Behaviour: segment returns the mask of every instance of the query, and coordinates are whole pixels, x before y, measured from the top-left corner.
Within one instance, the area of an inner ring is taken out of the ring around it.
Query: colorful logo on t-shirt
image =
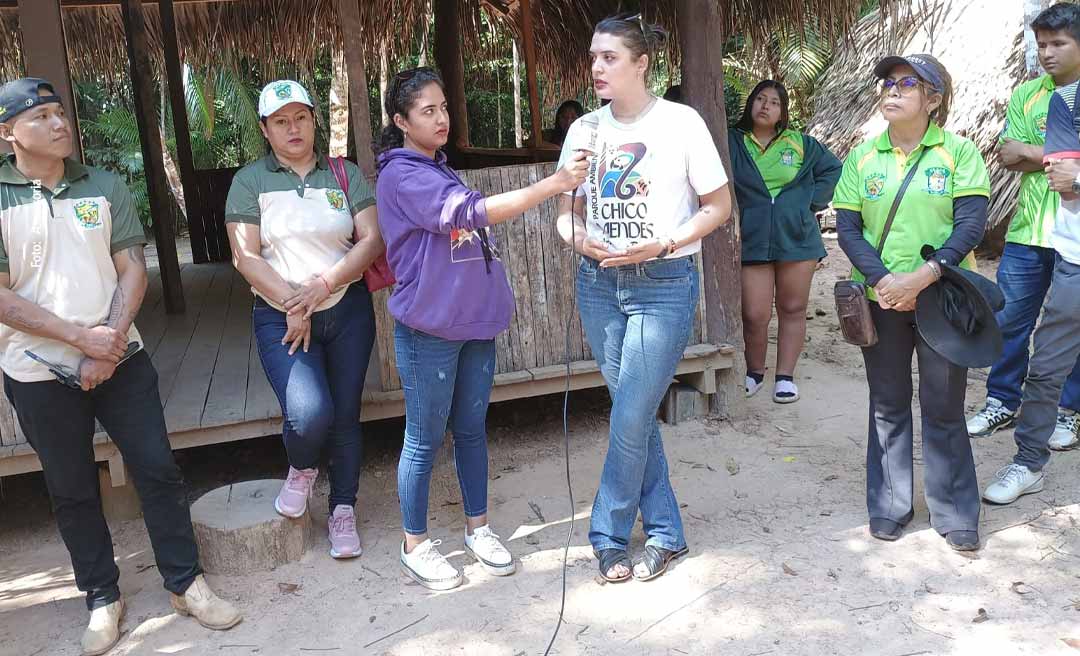
[[[941,167],[928,167],[924,172],[927,177],[927,192],[932,195],[945,195],[947,192],[947,179],[950,174],[949,168]]]
[[[796,153],[793,149],[788,148],[781,152],[780,160],[782,165],[792,167],[790,166],[794,166]]]
[[[886,180],[885,174],[879,173],[874,173],[867,176],[864,180],[864,188],[865,198],[869,200],[876,200],[881,198],[883,194]]]
[[[644,157],[647,150],[646,145],[639,143],[621,145],[608,154],[607,158],[600,166],[599,174],[600,180],[600,198],[617,198],[621,200],[629,200],[639,196],[648,196],[648,181],[634,169]]]
[[[340,211],[344,210],[346,201],[344,193],[339,190],[332,190],[328,189],[326,192],[326,197],[329,204],[333,209]]]
[[[95,201],[91,200],[82,200],[73,205],[77,221],[82,228],[86,230],[101,228],[103,224],[102,223],[99,204]]]

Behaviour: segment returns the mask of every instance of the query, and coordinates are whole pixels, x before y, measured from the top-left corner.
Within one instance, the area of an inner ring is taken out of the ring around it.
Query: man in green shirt
[[[1033,21],[1040,61],[1047,73],[1016,88],[1008,105],[1006,126],[998,151],[999,160],[1008,170],[1023,172],[1016,210],[1010,224],[997,273],[997,282],[1005,297],[1006,305],[996,316],[1004,338],[1004,352],[988,376],[986,405],[967,421],[971,437],[984,437],[1013,425],[1021,403],[1022,387],[1028,372],[1030,338],[1040,314],[1058,256],[1049,242],[1060,200],[1059,195],[1050,190],[1043,167],[1043,155],[1048,107],[1055,88],[1070,84],[1080,78],[1080,47],[1072,28],[1080,9],[1067,3],[1048,8]],[[1057,425],[1050,441],[1050,448],[1063,449],[1077,444],[1080,425],[1080,364],[1077,364],[1065,383],[1060,400]]]
[[[73,146],[70,124],[51,84],[39,78],[25,78],[0,86],[0,136],[15,153],[0,162],[0,358],[5,393],[15,409],[24,434],[39,457],[60,533],[70,554],[76,585],[85,595],[91,619],[81,642],[84,655],[103,654],[119,641],[124,604],[120,594],[112,541],[102,510],[93,447],[95,420],[99,421],[118,448],[135,481],[157,566],[177,612],[193,616],[207,628],[226,629],[241,621],[239,611],[213,593],[202,576],[181,473],[173,459],[160,402],[156,372],[133,323],[146,291],[147,276],[143,250],[146,240],[129,190],[116,175],[69,160]]]

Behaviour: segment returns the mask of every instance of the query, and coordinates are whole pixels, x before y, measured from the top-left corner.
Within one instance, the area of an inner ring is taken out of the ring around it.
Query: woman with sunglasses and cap
[[[931,524],[954,550],[979,549],[980,494],[964,413],[967,370],[949,361],[932,348],[916,329],[914,311],[918,295],[941,277],[942,263],[974,268],[973,249],[984,235],[990,183],[982,156],[972,142],[942,129],[953,93],[950,75],[931,55],[885,58],[873,69],[880,82],[879,108],[889,127],[885,132],[855,148],[846,159],[834,197],[840,246],[855,266],[851,277],[866,282],[878,343],[862,349],[869,388],[869,425],[867,455],[867,503],[871,536],[887,541],[897,540],[913,517],[913,486],[912,353],[918,358],[926,497]],[[935,250],[926,261],[920,252],[927,243]]]

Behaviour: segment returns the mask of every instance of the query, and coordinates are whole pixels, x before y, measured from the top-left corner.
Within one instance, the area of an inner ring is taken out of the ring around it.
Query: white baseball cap
[[[265,85],[259,96],[258,111],[260,118],[266,118],[288,104],[297,102],[313,108],[314,104],[307,90],[298,82],[291,80],[278,80]]]

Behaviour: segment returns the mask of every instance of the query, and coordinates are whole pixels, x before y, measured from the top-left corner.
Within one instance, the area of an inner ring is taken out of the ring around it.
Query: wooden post
[[[192,153],[185,92],[175,22],[173,0],[160,0],[159,7],[165,66],[180,175],[186,211],[186,217],[192,249],[193,262],[204,263],[209,261],[209,249],[205,240],[204,218],[196,184],[196,176]]]
[[[512,43],[512,55],[513,73],[512,77],[513,89],[514,122],[515,136],[515,148],[523,148],[523,130],[521,112],[520,68],[520,62],[518,49],[516,39]]]
[[[185,305],[178,261],[169,193],[167,186],[157,114],[153,72],[151,65],[142,0],[121,0],[121,11],[126,37],[136,117],[139,131],[154,232],[166,310],[168,314],[184,313]]]
[[[344,35],[345,53],[345,61],[348,79],[350,106],[350,114],[355,142],[357,163],[366,178],[374,185],[376,169],[372,143],[372,134],[368,96],[368,87],[362,43],[362,25],[358,0],[337,0],[337,4],[341,28]]]
[[[28,76],[47,79],[61,98],[73,131],[73,159],[82,160],[81,139],[76,104],[70,77],[65,36],[62,22],[60,0],[18,0],[18,13],[22,39],[25,68]]]
[[[461,45],[461,28],[459,0],[434,0],[435,26],[435,58],[446,88],[446,94],[450,116],[450,138],[447,145],[451,155],[456,155],[455,151],[469,146],[470,140],[464,78],[464,66]]]
[[[389,125],[390,118],[386,112],[386,95],[389,83],[389,62],[387,45],[384,40],[380,47],[379,94],[380,105],[381,125],[384,128]]]
[[[542,129],[542,117],[540,113],[540,101],[537,74],[537,64],[536,49],[533,28],[533,18],[531,6],[531,0],[518,0],[521,14],[521,27],[529,101],[532,134],[529,142],[534,148],[539,146],[543,140]]]
[[[682,85],[685,101],[699,112],[712,134],[727,171],[731,171],[730,156],[727,145],[727,121],[724,98],[724,76],[722,66],[723,32],[717,3],[697,0],[678,0],[677,14],[682,60]],[[733,189],[730,184],[733,218],[703,241],[702,252],[707,340],[715,344],[725,343],[735,346],[737,356],[742,354],[740,254],[737,208]],[[712,412],[728,414],[737,396],[737,379],[742,367],[738,365],[721,373],[717,391],[712,404]]]

